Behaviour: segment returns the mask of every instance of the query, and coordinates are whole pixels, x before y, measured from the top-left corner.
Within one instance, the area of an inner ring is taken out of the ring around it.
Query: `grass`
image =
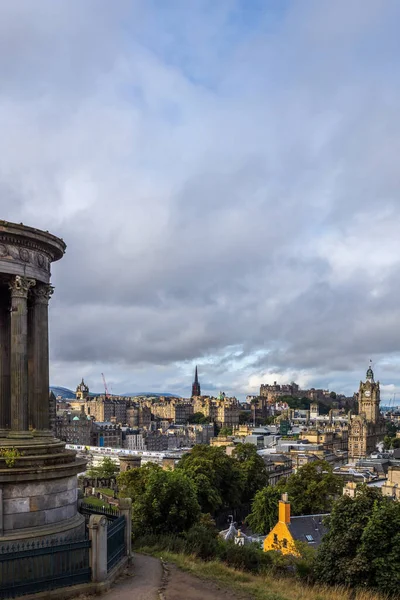
[[[154,548],[142,547],[139,551],[157,556],[165,561],[174,563],[181,569],[200,578],[215,582],[223,587],[256,600],[385,600],[384,596],[365,591],[354,592],[341,588],[317,586],[308,586],[301,581],[294,578],[277,578],[270,575],[254,575],[235,570],[218,561],[203,561],[191,556],[164,551],[155,551]]]
[[[97,507],[101,507],[110,508],[111,506],[110,504],[103,500],[93,496],[85,496],[84,501],[85,504],[90,504]]]
[[[96,488],[96,492],[102,493],[112,497],[114,496],[114,490],[113,490],[109,488]]]

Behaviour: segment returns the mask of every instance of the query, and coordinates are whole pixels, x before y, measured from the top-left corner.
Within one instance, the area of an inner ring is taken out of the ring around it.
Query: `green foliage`
[[[239,416],[239,424],[245,424],[251,422],[253,418],[251,412],[247,411],[240,411]]]
[[[278,502],[283,492],[287,492],[291,503],[291,512],[295,515],[313,514],[329,512],[335,499],[341,494],[343,484],[339,477],[333,474],[331,466],[326,461],[315,461],[298,469],[297,473],[289,476],[287,480],[281,479],[276,486],[269,486],[260,490],[255,494],[251,512],[246,520],[253,531],[262,534],[267,534],[276,524],[278,517]]]
[[[224,437],[229,436],[231,436],[233,432],[232,428],[226,427],[222,427],[219,431],[218,436]]]
[[[235,459],[227,455],[224,448],[196,445],[190,453],[182,457],[177,466],[177,470],[182,470],[197,486],[197,496],[202,512],[214,514],[220,509],[238,506],[241,502],[243,490],[243,475],[238,463]]]
[[[246,519],[246,520],[253,532],[258,533],[263,535],[268,533],[275,525],[278,519],[278,503],[282,493],[279,486],[268,486],[258,491],[255,495],[252,505],[251,512]]]
[[[326,520],[330,530],[324,537],[316,558],[315,573],[318,580],[329,585],[364,586],[367,581],[372,586],[378,587],[384,574],[378,575],[379,566],[383,565],[388,574],[395,580],[398,576],[395,572],[400,569],[399,557],[394,550],[392,541],[394,536],[400,542],[399,530],[395,527],[400,525],[400,505],[382,496],[378,489],[360,486],[355,497],[342,496],[335,502],[330,517]],[[394,505],[395,519],[391,509]],[[388,518],[387,523],[382,521]]]
[[[119,470],[115,462],[109,457],[105,457],[102,462],[98,467],[93,467],[89,469],[87,473],[89,477],[105,478],[115,477]]]
[[[298,469],[297,473],[290,475],[286,481],[283,491],[288,493],[291,504],[291,510],[293,515],[300,515],[322,513],[330,511],[334,500],[341,495],[343,486],[342,480],[334,474],[331,465],[325,461],[316,461],[305,465]]]
[[[10,468],[14,467],[16,460],[16,458],[20,457],[22,455],[20,451],[16,448],[12,447],[14,448],[4,448],[0,449],[0,458],[3,458],[7,467]]]
[[[210,422],[210,419],[204,415],[200,412],[195,413],[189,417],[189,423],[192,424],[206,424]]]
[[[147,533],[177,533],[188,530],[198,519],[200,515],[200,509],[197,499],[197,489],[195,483],[183,472],[179,470],[163,470],[155,464],[144,466],[138,469],[133,469],[122,474],[117,478],[121,495],[132,498],[132,530],[134,535],[141,535]]]
[[[386,423],[386,427],[387,435],[392,438],[395,438],[398,430],[398,426],[390,421],[387,421]]]
[[[257,452],[255,444],[245,443],[238,444],[233,452],[233,456],[237,461],[242,475],[243,485],[242,502],[246,503],[252,501],[256,493],[267,485],[268,481],[268,476],[264,460],[262,458]]]

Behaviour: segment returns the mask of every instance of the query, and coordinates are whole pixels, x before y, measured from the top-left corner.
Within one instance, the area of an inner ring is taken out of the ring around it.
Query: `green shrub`
[[[260,573],[270,568],[272,562],[269,554],[265,553],[255,544],[250,544],[242,546],[237,545],[232,541],[220,541],[218,554],[219,558],[229,566],[238,569],[254,573]]]
[[[217,530],[198,523],[192,527],[185,535],[186,540],[185,541],[186,552],[189,554],[193,554],[199,558],[205,560],[209,560],[213,559],[217,556],[218,550]]]

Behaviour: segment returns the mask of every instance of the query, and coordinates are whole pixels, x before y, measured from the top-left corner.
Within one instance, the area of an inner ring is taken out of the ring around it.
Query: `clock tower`
[[[367,371],[366,376],[366,382],[360,382],[358,397],[359,415],[365,415],[367,421],[374,423],[379,422],[380,413],[379,409],[380,401],[380,389],[379,382],[375,382],[372,368],[370,366]]]
[[[384,420],[380,413],[380,388],[379,381],[375,383],[373,371],[370,364],[366,374],[366,382],[360,381],[358,396],[358,415],[352,415],[349,424],[349,434],[348,441],[349,459],[354,461],[369,456],[376,448],[377,443],[381,441],[385,434],[385,425]]]

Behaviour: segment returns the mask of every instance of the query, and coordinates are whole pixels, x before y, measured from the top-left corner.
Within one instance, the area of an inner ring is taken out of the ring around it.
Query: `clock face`
[[[365,397],[370,397],[371,395],[371,394],[370,390],[366,390],[364,394]]]

